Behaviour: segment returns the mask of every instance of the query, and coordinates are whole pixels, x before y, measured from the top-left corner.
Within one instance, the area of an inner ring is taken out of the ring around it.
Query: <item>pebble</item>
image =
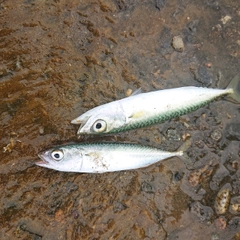
[[[176,172],[174,173],[172,178],[173,182],[178,182],[183,178],[183,174],[184,173]]]
[[[179,36],[174,36],[172,41],[172,45],[175,50],[179,52],[183,52],[184,48],[184,44],[183,39]]]
[[[197,70],[196,75],[195,77],[197,81],[201,83],[205,86],[209,86],[211,85],[213,80],[212,79],[212,78],[207,69],[206,66],[199,66]]]
[[[39,134],[42,135],[44,134],[44,127],[40,126],[39,129]]]
[[[228,15],[224,16],[226,17],[221,18],[221,20],[224,25],[231,20],[232,17]]]
[[[210,221],[213,216],[213,211],[211,207],[205,206],[201,204],[201,203],[197,201],[197,202],[192,203],[190,207],[190,211],[195,214],[199,217],[201,221]]]
[[[79,212],[76,210],[75,209],[72,213],[73,218],[76,219],[79,217]]]
[[[230,213],[234,214],[235,215],[240,214],[240,196],[235,196],[237,197],[233,197],[230,202],[230,206],[229,209]]]
[[[131,95],[133,91],[131,90],[133,89],[127,89],[125,93],[125,96],[128,97]]]
[[[180,134],[178,133],[176,129],[168,129],[167,132],[167,136],[169,140],[174,141],[180,141],[181,139]]]
[[[7,152],[11,153],[16,143],[16,141],[12,138],[10,138],[10,143],[6,145],[8,146],[3,147],[3,151],[4,153]]]
[[[191,137],[192,136],[188,133],[184,133],[182,136],[183,141],[185,141]]]
[[[154,190],[150,183],[144,181],[141,185],[141,191],[143,191],[147,193],[154,193]]]
[[[227,139],[234,141],[237,140],[235,141],[239,141],[240,139],[240,124],[238,123],[231,123],[233,124],[229,124],[226,128],[226,134]]]
[[[240,217],[236,216],[238,217],[233,217],[228,223],[229,228],[232,229],[239,229],[240,225]],[[240,239],[240,238],[235,238],[234,239],[238,240],[236,239]],[[238,232],[238,236],[240,237],[240,235]]]
[[[220,238],[218,234],[217,233],[213,233],[211,237],[211,240],[219,240]]]
[[[230,175],[229,171],[223,164],[219,164],[221,165],[219,166],[211,180],[210,185],[211,190],[215,191],[219,189],[219,186],[221,182],[222,182],[224,178]]]
[[[187,25],[189,26],[187,26],[190,31],[190,32],[195,33],[197,32],[197,29],[199,21],[198,19],[192,21]]]
[[[227,221],[225,217],[222,216],[220,217],[219,218],[215,220],[215,224],[218,229],[223,230],[225,229],[227,225]]]
[[[236,160],[234,160],[231,165],[231,167],[235,170],[237,170],[238,169],[240,165],[238,161]]]
[[[205,66],[209,68],[213,67],[212,66],[212,63],[208,62],[209,63],[205,63]]]
[[[214,31],[215,29],[220,32],[221,30],[222,32],[222,26],[219,24],[218,24],[214,27],[213,28]]]
[[[222,187],[218,193],[216,198],[215,201],[215,205],[214,205],[216,213],[219,215],[226,213],[227,210],[229,205],[230,199],[230,192],[232,189],[231,185],[228,183]]]
[[[63,212],[64,211],[60,209],[56,211],[55,216],[55,221],[59,222],[63,222],[65,217]]]
[[[189,184],[193,187],[195,187],[200,184],[203,180],[211,175],[213,171],[213,168],[211,168],[211,164],[208,165],[208,164],[203,167],[197,170],[191,172],[188,178]]]
[[[10,135],[12,137],[17,137],[17,133],[15,132],[11,132]]]
[[[217,142],[221,140],[222,136],[222,134],[220,130],[217,129],[215,130],[211,133],[211,138],[216,141],[217,141]]]
[[[121,212],[121,211],[126,209],[127,207],[127,205],[125,203],[117,201],[116,200],[113,204],[113,208],[114,212]]]

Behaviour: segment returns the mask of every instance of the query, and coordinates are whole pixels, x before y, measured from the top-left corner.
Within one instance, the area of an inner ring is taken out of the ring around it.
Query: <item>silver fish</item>
[[[68,172],[91,173],[98,173],[109,172],[142,168],[168,158],[176,156],[186,158],[183,157],[185,149],[189,146],[189,142],[185,142],[180,148],[179,151],[173,152],[163,151],[159,149],[135,144],[119,143],[104,143],[82,144],[74,144],[61,146],[39,153],[39,157],[43,160],[36,163],[36,165],[60,171]]]
[[[236,75],[226,89],[216,89],[197,87],[185,87],[162,90],[145,93],[136,94],[126,98],[108,103],[94,108],[88,111],[71,121],[72,124],[81,124],[77,134],[90,134],[113,133],[139,128],[158,123],[180,116],[198,109],[219,97],[228,95],[232,99],[240,104],[240,90],[239,77]]]

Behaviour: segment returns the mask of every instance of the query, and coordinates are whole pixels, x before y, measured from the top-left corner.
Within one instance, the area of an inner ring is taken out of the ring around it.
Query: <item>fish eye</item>
[[[99,119],[101,120],[97,120],[93,125],[93,131],[96,132],[102,132],[106,130],[107,125],[106,121]]]
[[[62,159],[64,155],[62,150],[54,150],[53,152],[52,150],[51,156],[54,160],[58,161],[62,160]]]

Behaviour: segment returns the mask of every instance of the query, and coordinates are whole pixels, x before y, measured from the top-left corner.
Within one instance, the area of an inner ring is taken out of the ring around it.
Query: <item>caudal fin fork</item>
[[[232,90],[229,96],[231,98],[235,101],[235,102],[240,103],[240,83],[239,74],[235,76],[231,81],[227,88],[227,89],[231,89]]]

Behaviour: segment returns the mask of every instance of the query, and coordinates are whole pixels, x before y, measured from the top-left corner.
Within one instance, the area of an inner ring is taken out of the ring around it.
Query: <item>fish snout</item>
[[[81,125],[79,124],[83,125],[89,120],[90,116],[86,115],[85,116],[84,114],[72,120],[71,123],[74,124]]]
[[[38,156],[41,160],[35,163],[36,165],[41,166],[47,166],[48,164],[47,160],[46,162],[45,153],[44,152],[40,152],[38,155]]]
[[[82,121],[77,118],[75,120],[74,118],[71,122],[71,124],[75,124],[78,125],[82,123]]]

